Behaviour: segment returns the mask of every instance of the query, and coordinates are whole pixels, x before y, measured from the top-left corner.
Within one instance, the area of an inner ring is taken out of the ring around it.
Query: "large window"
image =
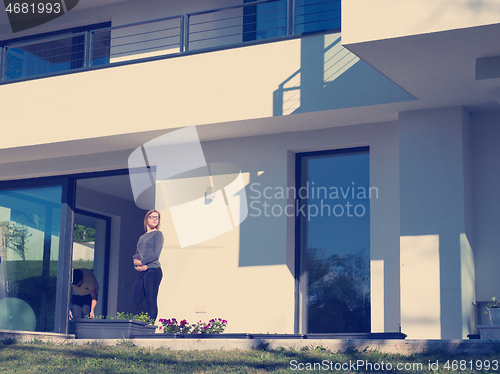
[[[345,333],[370,332],[370,194],[374,192],[369,187],[369,159],[368,148],[358,148],[346,150],[297,154],[297,194],[302,214],[298,215],[298,236],[299,290],[301,330],[304,333]]]
[[[61,216],[62,186],[57,186],[47,187],[4,190],[0,192],[0,329],[35,331],[54,331],[57,275],[58,269]]]

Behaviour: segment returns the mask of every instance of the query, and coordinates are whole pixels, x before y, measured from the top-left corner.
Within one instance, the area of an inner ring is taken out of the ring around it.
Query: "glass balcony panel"
[[[57,72],[80,68],[84,66],[85,34],[79,34],[50,40],[6,47],[5,70],[5,74],[6,80],[24,78],[40,75],[51,74]]]
[[[300,34],[309,33],[335,29],[340,29],[341,25],[341,4],[340,0],[329,1],[313,0],[296,0],[295,17],[295,33]]]

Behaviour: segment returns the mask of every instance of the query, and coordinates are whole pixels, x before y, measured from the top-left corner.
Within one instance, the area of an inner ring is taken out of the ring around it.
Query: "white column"
[[[470,316],[474,294],[473,254],[469,244],[472,236],[465,219],[470,217],[470,153],[469,116],[462,107],[399,113],[400,158],[401,270],[401,314],[402,332],[412,339],[462,339],[469,333],[467,320]]]

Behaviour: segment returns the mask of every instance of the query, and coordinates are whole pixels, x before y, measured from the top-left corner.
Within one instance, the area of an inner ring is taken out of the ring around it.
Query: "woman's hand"
[[[133,260],[134,266],[138,267],[136,266],[141,266],[143,265],[141,261],[137,259],[135,259]]]
[[[138,266],[135,266],[135,269],[138,271],[142,272],[147,270],[148,269],[147,265],[142,265]]]

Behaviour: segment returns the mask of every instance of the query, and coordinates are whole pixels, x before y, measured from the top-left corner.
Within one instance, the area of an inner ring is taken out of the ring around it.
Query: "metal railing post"
[[[188,13],[184,18],[184,22],[183,27],[184,25],[184,50],[185,52],[189,51],[189,30],[190,16]]]
[[[89,67],[93,65],[94,46],[95,32],[93,30],[89,32],[89,44],[88,48],[89,50],[88,54],[89,58]]]
[[[290,21],[289,23],[290,31],[289,35],[294,35],[296,32],[296,18],[295,20],[296,14],[296,0],[289,0],[289,8],[290,14],[289,12]]]
[[[84,67],[86,67],[90,66],[89,63],[89,45],[90,33],[91,32],[87,31],[84,36]]]
[[[6,60],[5,56],[6,54],[5,47],[1,47],[0,50],[0,81],[4,81],[5,79],[5,64]]]
[[[287,11],[286,15],[287,15],[286,21],[287,33],[285,34],[290,35],[291,33],[292,24],[291,22],[292,16],[291,12],[292,4],[292,0],[287,0]]]
[[[184,29],[184,20],[185,16],[184,15],[180,15],[179,24],[179,51],[180,53],[184,52],[184,48],[185,48],[184,44],[185,40]]]

